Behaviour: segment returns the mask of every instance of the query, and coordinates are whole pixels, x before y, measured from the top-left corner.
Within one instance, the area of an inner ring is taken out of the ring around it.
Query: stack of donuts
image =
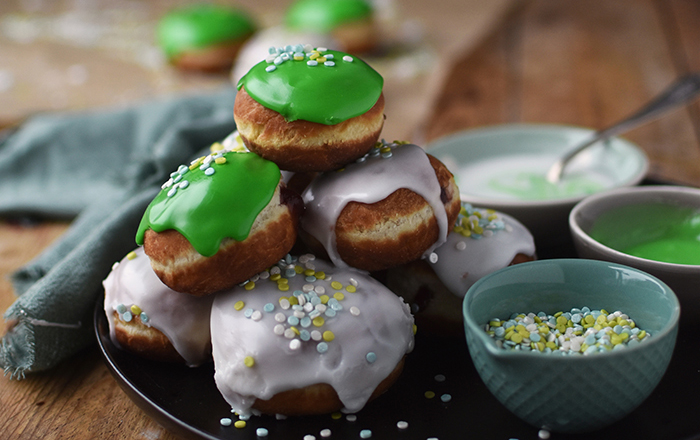
[[[448,168],[415,144],[379,140],[384,120],[383,78],[356,56],[325,48],[297,45],[271,49],[239,82],[234,112],[238,133],[211,147],[211,152],[175,169],[144,213],[136,234],[137,249],[118,262],[105,280],[105,311],[109,319],[111,340],[121,348],[152,359],[183,362],[192,367],[213,359],[217,387],[236,413],[300,415],[359,410],[371,399],[383,393],[400,375],[405,358],[414,348],[415,321],[409,303],[371,275],[406,268],[420,260],[436,263],[464,217],[458,189]],[[515,251],[534,254],[534,248]]]

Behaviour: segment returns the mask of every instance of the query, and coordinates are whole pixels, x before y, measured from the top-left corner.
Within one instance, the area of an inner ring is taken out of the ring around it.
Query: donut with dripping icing
[[[534,238],[527,228],[510,215],[491,210],[475,208],[464,202],[459,215],[445,243],[435,250],[437,261],[417,261],[387,270],[384,281],[390,289],[400,294],[411,306],[418,324],[421,328],[432,333],[441,335],[464,336],[461,301],[468,289],[482,277],[507,266],[537,259]]]
[[[414,330],[413,318],[406,303],[383,285],[366,274],[351,268],[341,269],[307,254],[297,258],[290,257],[250,280],[248,284],[216,295],[211,313],[212,345],[216,385],[233,410],[240,414],[259,413],[293,415],[323,414],[340,410],[356,413],[370,400],[385,391],[399,376],[406,356],[414,347]]]
[[[384,122],[383,77],[360,59],[343,52],[298,45],[274,49],[267,59],[253,66],[237,83],[238,91],[234,106],[234,116],[240,135],[248,149],[277,164],[281,169],[298,172],[319,172],[337,169],[367,153],[378,139]]]
[[[284,257],[292,248],[296,240],[298,219],[303,207],[299,195],[286,189],[279,169],[275,164],[252,153],[221,150],[195,160],[189,166],[181,164],[146,210],[139,226],[136,237],[137,244],[142,244],[156,274],[170,289],[198,296],[210,294],[242,282]]]
[[[285,24],[290,30],[312,32],[331,36],[345,52],[358,53],[368,52],[376,48],[379,42],[379,37],[374,18],[374,8],[370,1],[363,0],[298,0],[290,6],[285,15]]]
[[[163,16],[158,23],[157,32],[158,42],[166,57],[169,62],[182,70],[212,72],[230,69],[234,63],[241,47],[256,30],[256,25],[250,16],[242,10],[213,4],[199,4],[176,9]]]
[[[108,319],[111,339],[114,344],[123,349],[152,360],[185,363],[190,366],[196,366],[211,359],[211,350],[209,320],[213,297],[200,298],[174,291],[162,283],[152,270],[148,257],[140,246],[116,264],[103,282],[105,294],[104,309]]]
[[[303,239],[315,253],[326,254],[336,266],[350,266],[371,272],[386,269],[428,256],[438,246],[446,240],[450,225],[456,220],[460,209],[459,191],[452,175],[441,162],[414,144],[380,143],[366,156],[338,171],[324,173],[316,177],[302,194],[306,209],[301,223]]]

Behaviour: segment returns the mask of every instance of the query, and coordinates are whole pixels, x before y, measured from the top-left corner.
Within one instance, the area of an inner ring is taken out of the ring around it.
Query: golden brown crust
[[[182,70],[190,71],[211,72],[221,71],[231,69],[243,44],[253,34],[250,34],[237,40],[201,48],[194,48],[183,52],[170,60],[170,63]]]
[[[376,271],[403,264],[420,258],[439,238],[439,226],[431,207],[425,199],[411,190],[400,188],[383,200],[372,204],[353,202],[348,203],[339,216],[335,227],[337,251],[343,261],[354,267],[370,271]],[[442,190],[442,199],[446,210],[448,225],[455,224],[460,208],[459,191],[449,170],[438,160],[428,155]]]
[[[343,405],[333,387],[324,383],[320,383],[297,389],[290,390],[278,393],[268,400],[257,399],[252,407],[265,414],[281,414],[289,416],[312,415],[325,414],[341,410]],[[398,378],[402,372],[405,358],[404,356],[393,370],[376,388],[368,400],[372,400],[386,391]]]
[[[288,122],[280,113],[262,106],[242,88],[238,92],[234,105],[234,116],[240,136],[249,149],[264,158],[274,162],[283,170],[296,171],[328,171],[337,169],[357,159],[367,153],[378,139],[384,122],[384,99],[383,94],[368,112],[334,125],[328,125],[301,120]]]
[[[128,322],[119,319],[119,314],[115,311],[113,315],[114,326],[116,339],[122,348],[145,358],[158,361],[185,363],[185,361],[177,351],[167,337],[161,332],[153,327],[148,326],[142,323],[139,316],[134,316],[132,320]]]
[[[292,248],[296,240],[299,214],[291,202],[281,203],[280,197],[281,189],[279,186],[270,202],[257,217],[248,237],[241,242],[230,239],[224,239],[218,252],[210,257],[204,257],[196,251],[185,237],[175,230],[156,232],[150,229],[145,232],[144,241],[144,251],[150,257],[153,270],[163,283],[175,291],[188,293],[197,296],[202,296],[237,285],[274,264],[286,255]],[[290,192],[285,197],[299,198],[299,196]]]

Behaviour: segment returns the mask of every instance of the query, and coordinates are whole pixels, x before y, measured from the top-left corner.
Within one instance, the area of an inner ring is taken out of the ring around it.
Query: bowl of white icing
[[[645,153],[635,144],[618,137],[594,145],[578,155],[570,162],[560,182],[555,184],[548,182],[545,176],[551,165],[568,151],[594,134],[594,130],[573,126],[538,124],[508,124],[467,130],[437,139],[426,146],[426,150],[444,163],[454,175],[463,201],[504,212],[518,219],[531,231],[538,245],[550,246],[569,240],[568,215],[575,204],[590,195],[616,188],[638,185],[645,176],[649,165]]]

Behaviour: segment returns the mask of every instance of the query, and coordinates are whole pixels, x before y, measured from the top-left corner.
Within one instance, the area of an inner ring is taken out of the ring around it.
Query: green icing
[[[209,257],[215,254],[224,238],[231,238],[240,242],[247,237],[257,216],[270,201],[278,185],[280,178],[280,171],[277,165],[252,153],[230,152],[222,154],[226,161],[222,164],[211,162],[210,167],[215,172],[209,176],[198,166],[191,170],[183,165],[180,170],[171,174],[172,181],[168,182],[147,208],[139,226],[136,237],[137,244],[142,245],[145,231],[150,228],[157,232],[173,229],[181,233],[201,255]],[[220,157],[222,152],[213,156]],[[189,182],[184,187],[183,181]]]
[[[352,61],[342,60],[347,54],[339,51],[327,50],[324,55],[331,54],[333,66],[327,66],[322,62],[315,66],[307,65],[310,60],[309,52],[305,53],[303,60],[289,60],[277,65],[273,62],[275,54],[254,66],[246,75],[241,78],[237,86],[239,90],[244,86],[247,93],[258,103],[283,115],[287,121],[304,120],[329,125],[334,125],[366,112],[374,106],[382,93],[383,77],[359,58],[352,56]],[[287,54],[300,53],[290,50]],[[271,71],[265,70],[275,68]]]
[[[585,177],[569,177],[558,184],[554,184],[546,180],[545,175],[538,173],[523,172],[513,176],[508,176],[507,183],[498,178],[491,179],[488,183],[489,188],[504,194],[507,194],[522,200],[546,200],[590,194],[600,191],[604,188],[602,184]]]
[[[201,48],[209,45],[223,43],[243,37],[255,31],[255,25],[251,18],[244,12],[227,7],[207,4],[197,4],[172,11],[161,19],[157,28],[157,38],[166,55],[170,59],[187,50]]]
[[[700,212],[696,208],[684,207],[663,203],[651,203],[649,204],[636,204],[618,207],[600,215],[593,225],[589,234],[594,239],[607,246],[632,256],[669,263],[700,265]]]
[[[293,29],[300,30],[310,30],[320,32],[329,32],[341,24],[367,18],[372,15],[372,7],[369,2],[362,0],[300,0],[293,4],[289,9],[285,17],[285,21],[287,26]]]

